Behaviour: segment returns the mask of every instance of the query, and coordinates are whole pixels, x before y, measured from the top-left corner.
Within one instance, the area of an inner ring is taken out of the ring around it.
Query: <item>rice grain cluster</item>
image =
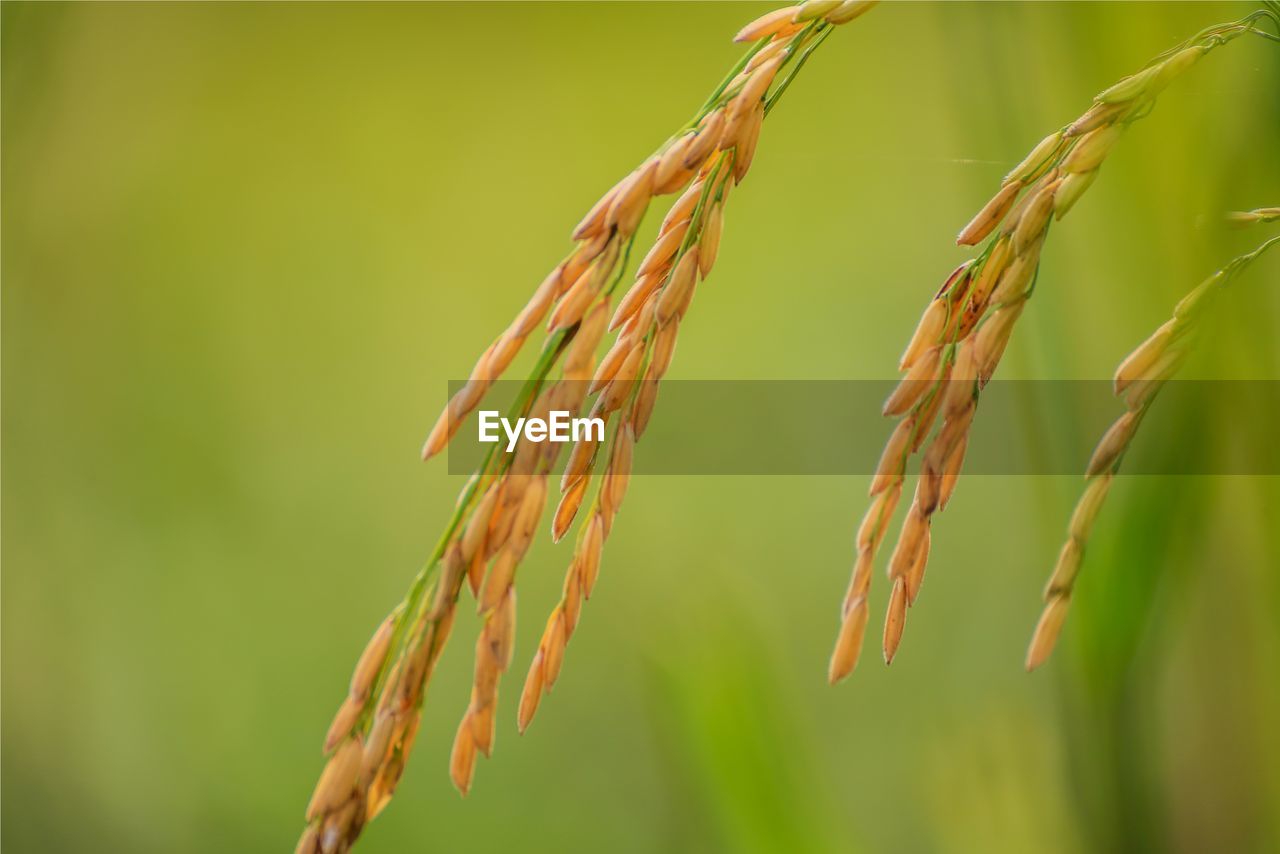
[[[875,5],[871,0],[809,2],[774,11],[745,26],[734,39],[752,46],[689,123],[598,200],[572,232],[574,247],[541,283],[521,312],[482,354],[462,388],[453,395],[425,441],[423,459],[440,454],[539,327],[545,330],[541,353],[514,406],[516,417],[546,417],[552,410],[583,411],[608,423],[606,441],[581,440],[570,448],[552,520],[552,539],[561,540],[581,517],[560,600],[551,613],[528,672],[517,711],[522,732],[560,675],[565,649],[597,580],[603,549],[627,491],[635,446],[651,418],[660,383],[671,365],[680,328],[700,282],[711,272],[718,254],[727,200],[750,168],[765,117],[810,56],[836,26],[850,22]],[[391,798],[416,738],[425,690],[454,623],[461,589],[470,588],[480,616],[471,697],[455,735],[450,764],[452,781],[464,795],[471,788],[477,756],[490,756],[495,741],[498,688],[514,657],[517,571],[542,521],[561,444],[521,440],[510,455],[491,451],[463,491],[440,543],[402,602],[380,626],[364,653],[325,741],[327,761],[306,812],[307,825],[296,848],[299,853],[346,851]],[[676,195],[627,292],[613,305],[642,218],[655,198]],[[606,354],[597,361],[596,350],[610,332],[614,335]]]
[[[1041,253],[1051,224],[1067,214],[1096,179],[1110,152],[1131,124],[1149,114],[1162,90],[1213,50],[1253,29],[1254,14],[1236,22],[1212,27],[1154,59],[1141,70],[1100,93],[1079,118],[1040,141],[1003,180],[1000,188],[960,232],[956,242],[967,247],[988,241],[982,253],[951,272],[925,309],[899,363],[902,379],[883,405],[883,414],[899,420],[886,443],[869,488],[871,503],[857,532],[855,565],[841,610],[841,624],[828,667],[829,682],[836,683],[853,672],[859,658],[868,620],[868,598],[876,557],[904,489],[909,461],[917,452],[921,456],[919,477],[886,570],[892,585],[883,627],[882,650],[886,664],[893,660],[902,638],[908,612],[920,593],[930,552],[932,517],[947,505],[957,484],[981,391],[998,367],[1017,322],[1034,289]]]

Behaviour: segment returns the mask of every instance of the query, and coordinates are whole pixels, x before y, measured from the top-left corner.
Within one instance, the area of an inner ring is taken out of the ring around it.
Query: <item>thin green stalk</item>
[[[788,75],[780,82],[775,90],[766,101],[765,113],[766,117],[780,99],[797,75],[812,54],[832,32],[834,28],[819,22],[813,22],[811,32],[818,33],[816,39],[803,51]],[[802,35],[793,47],[799,44],[806,36]],[[786,61],[790,61],[789,55]]]
[[[399,649],[403,643],[405,630],[428,604],[424,595],[432,576],[454,535],[469,511],[483,480],[490,472],[496,453],[496,444],[486,453],[476,477],[464,492],[445,530],[424,566],[415,577],[407,594],[400,604],[390,649]],[[526,415],[542,385],[556,361],[576,332],[577,326],[557,332],[548,339],[530,376],[526,381],[509,415],[516,417]],[[447,594],[456,598],[458,589]],[[372,691],[369,704],[378,692]],[[388,663],[395,657],[389,655]],[[366,715],[371,706],[366,705]]]

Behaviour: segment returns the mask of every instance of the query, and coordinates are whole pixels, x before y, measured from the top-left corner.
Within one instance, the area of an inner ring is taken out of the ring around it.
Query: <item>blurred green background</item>
[[[594,199],[682,123],[740,53],[729,37],[768,5],[719,3],[540,4],[64,4],[3,3],[3,846],[10,851],[290,851],[321,760],[319,745],[361,644],[400,595],[445,522],[462,479],[416,460],[445,393],[565,251],[567,232]],[[463,617],[437,676],[410,769],[391,807],[366,831],[362,851],[1262,851],[1280,848],[1280,478],[1122,478],[1100,522],[1061,647],[1049,666],[1029,677],[1020,662],[1079,482],[1073,478],[968,478],[935,526],[930,577],[891,670],[870,642],[855,677],[834,690],[824,680],[866,478],[643,478],[634,482],[558,687],[523,738],[513,728],[519,682],[562,578],[568,547],[539,542],[522,572],[518,659],[505,689],[497,749],[464,802],[447,782],[447,749],[467,699],[475,618]],[[731,201],[720,260],[683,328],[673,378],[884,378],[940,279],[965,256],[952,237],[1034,142],[1083,111],[1091,95],[1201,27],[1247,13],[1250,4],[888,4],[831,36],[767,122],[751,175]],[[1090,193],[1049,239],[1038,289],[1001,370],[1004,377],[1099,378],[1167,316],[1178,296],[1267,233],[1225,230],[1222,212],[1280,202],[1280,46],[1245,37],[1195,67],[1121,143]],[[1280,380],[1280,251],[1224,299],[1193,375]],[[1150,440],[1230,444],[1233,413],[1207,411],[1195,423],[1163,424],[1154,412]],[[887,586],[876,582],[874,637]]]

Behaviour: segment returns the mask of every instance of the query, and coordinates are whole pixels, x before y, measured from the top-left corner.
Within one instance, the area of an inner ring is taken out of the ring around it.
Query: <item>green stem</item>
[[[451,519],[426,563],[416,576],[402,604],[403,609],[398,619],[391,648],[398,649],[403,638],[405,627],[410,619],[416,616],[425,603],[423,597],[430,579],[459,527],[469,511],[481,484],[492,466],[496,455],[496,445],[489,449],[479,469],[480,476],[474,480],[463,495]],[[576,326],[556,332],[546,342],[531,375],[526,381],[512,409],[513,416],[526,414],[552,367],[577,330]]]
[[[794,67],[776,88],[766,101],[765,112],[766,117],[780,99],[812,54],[830,34],[834,28],[818,21],[810,25],[812,29],[798,37],[792,48],[796,48],[813,33],[817,33],[817,37],[813,41],[800,55]],[[784,65],[790,61],[790,48],[788,58],[784,61]]]
[[[768,39],[761,39],[746,53],[742,56],[738,62],[722,80],[713,92],[698,110],[690,121],[674,135],[673,139],[690,129],[694,128],[702,119],[718,102],[731,81],[742,71],[750,60],[768,43]]]

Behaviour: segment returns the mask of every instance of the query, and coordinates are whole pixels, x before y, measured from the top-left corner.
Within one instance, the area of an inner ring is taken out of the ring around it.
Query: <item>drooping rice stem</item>
[[[1173,316],[1124,359],[1114,375],[1114,392],[1124,400],[1127,409],[1106,431],[1096,447],[1086,470],[1086,485],[1069,521],[1068,535],[1043,594],[1045,604],[1026,654],[1025,666],[1030,671],[1041,665],[1053,650],[1063,625],[1093,525],[1141,422],[1164,385],[1175,376],[1193,346],[1207,312],[1219,294],[1267,250],[1280,242],[1280,235],[1265,242],[1251,252],[1234,259],[1186,295],[1174,309]],[[1258,216],[1256,222],[1274,221],[1275,217]]]
[[[750,23],[735,39],[752,45],[689,122],[595,204],[571,234],[576,246],[539,286],[523,310],[482,355],[464,386],[453,396],[423,445],[424,459],[439,454],[545,320],[546,339],[540,356],[512,411],[515,416],[586,408],[612,425],[607,449],[583,441],[571,449],[552,526],[555,540],[570,528],[594,480],[600,481],[579,534],[564,593],[535,656],[520,707],[519,728],[526,727],[539,698],[554,685],[565,645],[594,582],[602,549],[629,482],[632,452],[652,413],[659,382],[670,367],[679,326],[690,306],[697,282],[708,275],[717,256],[726,198],[750,167],[764,117],[831,29],[853,20],[875,4],[867,0],[823,1],[780,9]],[[471,699],[455,738],[450,770],[456,786],[465,793],[471,785],[476,755],[492,751],[498,684],[511,661],[514,632],[516,571],[540,523],[559,444],[519,442],[512,454],[491,450],[464,489],[445,532],[403,600],[386,619],[360,659],[349,693],[331,727],[324,747],[329,758],[306,813],[307,825],[297,851],[346,851],[394,792],[415,738],[426,687],[449,634],[462,586],[471,586],[482,616]],[[678,192],[653,247],[638,266],[635,282],[613,310],[611,300],[626,271],[637,229],[652,199]],[[616,332],[610,351],[596,364],[595,351],[608,331]],[[607,461],[601,478],[593,475],[602,450]]]
[[[901,641],[907,613],[919,594],[930,550],[932,517],[948,502],[957,483],[981,390],[998,366],[1017,321],[1035,287],[1041,251],[1052,223],[1068,213],[1096,178],[1109,153],[1130,125],[1149,114],[1162,90],[1212,51],[1249,32],[1273,38],[1255,25],[1261,19],[1280,20],[1271,10],[1260,10],[1236,21],[1209,27],[1166,52],[1095,97],[1092,104],[1078,119],[1046,137],[1004,178],[999,190],[960,232],[956,243],[969,246],[988,241],[982,253],[952,272],[926,308],[898,366],[905,376],[884,404],[884,415],[900,419],[888,441],[870,486],[871,503],[858,534],[852,577],[841,610],[841,625],[829,664],[828,677],[833,684],[852,672],[859,657],[867,622],[868,594],[876,555],[903,489],[909,460],[919,451],[922,455],[920,476],[887,569],[892,585],[882,642],[885,662],[891,662]]]

